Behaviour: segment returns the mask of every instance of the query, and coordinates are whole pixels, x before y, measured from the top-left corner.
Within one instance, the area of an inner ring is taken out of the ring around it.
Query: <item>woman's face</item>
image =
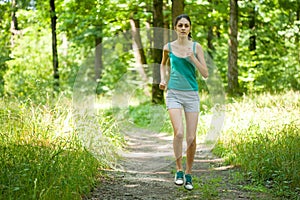
[[[177,23],[175,27],[175,30],[178,36],[181,37],[188,37],[188,35],[190,32],[191,28],[190,23],[186,18],[181,18],[183,19],[180,19]]]

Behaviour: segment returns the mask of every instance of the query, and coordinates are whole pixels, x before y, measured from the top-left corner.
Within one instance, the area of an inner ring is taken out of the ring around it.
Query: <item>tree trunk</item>
[[[228,75],[227,73],[228,79],[228,92],[230,95],[234,95],[238,93],[239,89],[238,78],[238,68],[237,64],[238,56],[238,42],[237,38],[238,28],[238,6],[237,1],[239,0],[230,0],[230,20],[229,37],[230,35],[229,43],[228,64]]]
[[[251,51],[255,51],[256,49],[256,44],[255,27],[256,15],[255,6],[252,2],[252,0],[250,0],[250,6],[251,4],[249,14],[250,19],[249,23],[249,27],[251,34],[250,38],[249,39],[249,50]]]
[[[11,3],[11,10],[12,8],[11,17],[11,25],[10,29],[11,33],[11,47],[14,47],[14,36],[18,34],[18,23],[16,15],[17,9],[17,5],[16,0],[12,0]]]
[[[172,17],[171,14],[166,14],[164,17],[164,44],[165,44],[171,41],[170,40],[170,39],[172,35],[170,34],[173,32],[170,32],[170,28],[171,22],[172,19],[170,18]],[[164,11],[165,10],[169,10],[169,8],[167,6],[166,1],[163,6]]]
[[[172,26],[174,30],[174,23],[177,16],[183,14],[184,12],[184,0],[172,0],[172,23],[173,21]]]
[[[102,27],[101,25],[97,27],[97,29],[100,33],[99,35],[95,37],[95,67],[94,65],[95,73],[95,80],[98,81],[101,79],[102,71],[103,71],[103,67],[102,50],[103,52],[102,45],[102,39],[103,41],[102,34]]]
[[[300,47],[299,32],[298,33],[296,36],[296,44],[298,47],[298,51],[297,49],[298,53],[298,61],[300,65],[300,50],[299,52]],[[298,5],[297,7],[296,20],[299,21],[300,21],[300,3],[298,0],[297,5]]]
[[[54,86],[54,91],[57,92],[59,91],[59,79],[58,62],[57,46],[56,29],[56,23],[57,19],[55,11],[55,0],[50,0],[50,10],[51,20],[52,38],[52,44],[53,62],[53,71],[54,83],[53,88]]]
[[[210,25],[208,31],[207,36],[207,40],[208,52],[211,58],[213,58],[213,52],[215,52],[215,48],[212,41],[214,37],[213,32],[213,27],[211,26]]]
[[[140,23],[139,19],[134,19],[133,15],[132,17],[131,15],[130,21],[132,37],[132,43],[134,54],[136,61],[137,65],[137,69],[143,81],[146,82],[148,81],[148,78],[146,74],[143,66],[146,64],[147,64],[146,58],[143,47],[140,34]]]
[[[145,24],[147,31],[146,36],[147,34],[147,38],[149,42],[150,55],[148,54],[146,55],[152,56],[153,52],[152,54],[153,48],[153,44],[154,46],[153,41],[153,30],[151,26],[152,22],[151,23],[151,19],[148,18],[146,22],[145,23],[147,24]]]
[[[153,0],[154,15],[153,16],[154,36],[154,41],[153,58],[154,62],[153,66],[153,70],[152,97],[152,102],[156,104],[161,104],[164,102],[163,99],[163,91],[159,89],[160,77],[160,64],[162,59],[163,37],[164,33],[163,28],[163,0]]]
[[[213,53],[215,52],[215,48],[212,41],[213,41],[214,35],[213,30],[214,26],[212,25],[208,25],[207,40],[207,42],[208,52],[211,58],[213,58]],[[213,6],[213,0],[209,0],[208,2],[212,5],[209,7],[213,8],[214,4]],[[210,10],[212,13],[214,9],[210,9]]]

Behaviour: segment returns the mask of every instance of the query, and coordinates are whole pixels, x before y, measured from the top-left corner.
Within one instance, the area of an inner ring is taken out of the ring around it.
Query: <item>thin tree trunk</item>
[[[213,41],[214,36],[213,33],[213,27],[211,26],[210,25],[208,31],[207,36],[207,40],[208,52],[211,58],[213,58],[213,52],[215,52],[215,48],[212,41]]]
[[[256,15],[255,6],[252,2],[252,0],[250,0],[251,8],[250,7],[249,17],[250,15],[249,27],[251,34],[251,35],[249,39],[249,50],[251,51],[255,51],[256,49],[256,42],[255,29]]]
[[[153,29],[151,27],[151,19],[148,18],[146,22],[147,36],[148,42],[149,40],[150,55],[151,57],[153,54],[153,44],[154,46],[153,41]],[[148,53],[147,56],[149,55]]]
[[[169,14],[168,13],[165,17],[164,15],[164,44],[168,43],[170,41],[171,35],[170,29],[171,27],[170,28],[171,22],[171,17],[173,17]],[[166,4],[167,3],[164,3],[163,8],[164,10],[168,10],[169,9]]]
[[[296,36],[296,45],[298,46],[297,50],[298,54],[298,61],[300,65],[300,50],[299,52],[300,47],[299,32],[298,33]],[[297,11],[296,16],[296,20],[299,21],[300,21],[300,3],[298,0],[297,2],[297,9],[296,13]]]
[[[296,21],[300,21],[300,3],[298,0],[297,5],[297,10],[296,13],[297,11],[296,16]],[[297,34],[297,36],[296,41],[299,42],[299,34]]]
[[[163,41],[164,41],[163,36],[164,33],[163,28],[163,0],[153,0],[154,14],[153,18],[154,34],[154,43],[153,58],[154,62],[153,67],[153,73],[152,94],[152,102],[156,104],[161,104],[164,102],[163,99],[163,91],[159,89],[160,77],[160,64],[162,59],[162,55]]]
[[[174,23],[177,16],[183,14],[184,12],[184,0],[172,0],[172,26],[174,30]]]
[[[52,45],[53,63],[53,69],[54,87],[54,91],[57,92],[59,91],[59,75],[58,66],[59,68],[58,61],[57,46],[56,29],[56,23],[57,19],[55,11],[55,0],[50,0],[50,8],[51,20],[52,38]]]
[[[12,8],[11,17],[11,25],[10,29],[11,33],[11,47],[14,47],[15,42],[14,40],[14,36],[18,34],[19,33],[18,28],[18,21],[16,15],[17,9],[17,5],[16,0],[12,0],[11,3],[11,10]]]
[[[208,27],[207,38],[207,42],[208,52],[211,58],[213,58],[213,52],[215,52],[215,48],[213,44],[214,35],[213,30],[214,26],[213,25],[209,25]],[[209,2],[211,6],[210,6],[212,9],[209,10],[212,12],[213,12],[213,6],[214,6],[213,4],[213,0],[209,0],[208,2]]]
[[[228,79],[228,91],[230,95],[235,95],[237,94],[239,90],[238,77],[238,68],[237,64],[238,56],[238,42],[237,38],[238,30],[238,6],[237,1],[239,0],[230,0],[230,26],[229,33],[230,37],[229,42],[228,65],[228,75],[227,73]]]
[[[102,78],[101,77],[103,69],[103,64],[102,53],[103,55],[102,42],[103,38],[102,37],[102,26],[100,25],[97,30],[101,33],[99,35],[95,37],[95,63],[94,67],[95,71],[95,80],[98,81]]]
[[[132,37],[132,42],[134,54],[136,61],[137,65],[137,69],[143,81],[146,82],[148,81],[148,78],[146,74],[143,66],[147,63],[143,47],[140,34],[140,23],[139,19],[134,19],[133,15],[132,17],[131,15],[130,21]]]

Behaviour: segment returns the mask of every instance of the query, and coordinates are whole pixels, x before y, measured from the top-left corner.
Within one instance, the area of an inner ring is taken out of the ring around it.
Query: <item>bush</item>
[[[44,105],[36,105],[30,102],[30,100],[25,103],[20,103],[11,99],[2,99],[0,102],[0,121],[2,125],[0,128],[0,160],[1,164],[0,173],[0,199],[81,199],[82,195],[89,193],[99,175],[99,169],[107,168],[114,165],[116,151],[119,147],[111,148],[112,145],[107,138],[114,132],[114,135],[118,135],[117,128],[106,125],[107,117],[97,121],[101,125],[109,127],[107,128],[103,127],[103,137],[100,137],[101,147],[105,154],[95,156],[93,151],[84,146],[83,142],[80,138],[74,124],[74,120],[72,114],[72,108],[68,100],[64,102],[59,102],[53,106],[48,104]],[[114,144],[122,144],[121,137],[114,137]]]
[[[219,143],[214,150],[216,154],[220,155],[228,159],[226,161],[241,167],[245,172],[247,178],[252,182],[264,185],[275,189],[277,194],[288,196],[300,192],[300,162],[299,164],[300,156],[299,151],[300,141],[299,100],[300,96],[299,92],[288,92],[290,93],[273,95],[266,94],[252,97],[252,98],[245,97],[241,100],[227,106],[228,110],[224,131]]]

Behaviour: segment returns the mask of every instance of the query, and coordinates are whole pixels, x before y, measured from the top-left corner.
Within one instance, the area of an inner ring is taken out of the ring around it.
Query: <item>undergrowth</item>
[[[300,96],[299,92],[289,92],[289,93],[273,95],[267,94],[263,94],[250,97],[246,97],[233,103],[227,104],[226,121],[222,136],[214,151],[218,155],[226,158],[228,163],[238,166],[245,172],[245,179],[252,184],[260,186],[263,185],[267,188],[273,190],[275,195],[287,198],[293,198],[300,194],[300,155],[299,151],[300,143],[300,123],[299,119],[300,113]]]
[[[293,198],[300,194],[300,153],[299,149],[300,145],[300,123],[299,119],[300,113],[300,93],[292,91],[287,93],[275,94],[258,94],[251,96],[244,96],[238,99],[231,99],[226,105],[225,121],[222,133],[217,144],[214,149],[214,153],[221,157],[225,158],[227,163],[240,167],[243,171],[245,180],[249,183],[261,188],[263,186],[267,189],[273,191],[275,195],[285,198]],[[172,133],[172,127],[166,110],[156,110],[152,104],[148,102],[135,106],[130,106],[124,118],[129,120],[133,125],[149,129],[156,127],[156,131]],[[198,135],[203,135],[208,130],[208,126],[210,119],[212,105],[207,97],[201,101],[202,105],[201,110],[198,131]],[[161,117],[154,117],[159,114]],[[208,101],[208,103],[203,102]]]
[[[0,199],[67,199],[80,199],[90,192],[100,174],[99,169],[114,167],[118,148],[121,148],[124,141],[118,130],[110,116],[96,118],[92,121],[86,121],[85,126],[90,127],[95,123],[98,123],[103,132],[98,132],[94,130],[94,134],[90,135],[83,135],[95,140],[89,139],[89,147],[80,132],[80,124],[76,124],[74,118],[72,110],[72,106],[69,100],[61,100],[54,104],[50,103],[37,105],[30,101],[22,102],[11,99],[0,99],[0,161],[1,165],[0,170]],[[91,143],[93,147],[100,147],[97,152],[91,147]],[[96,134],[97,138],[93,138]]]

